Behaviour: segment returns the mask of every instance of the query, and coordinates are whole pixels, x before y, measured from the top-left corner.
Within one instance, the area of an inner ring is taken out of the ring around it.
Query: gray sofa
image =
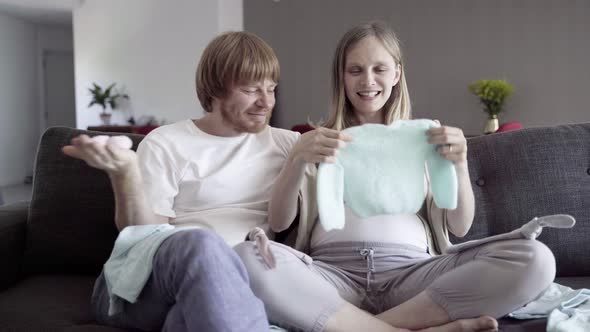
[[[0,256],[2,269],[0,275],[0,331],[98,331],[123,331],[95,324],[89,301],[94,279],[109,255],[117,233],[113,219],[113,196],[107,175],[62,154],[60,148],[68,143],[73,136],[88,132],[66,128],[51,128],[43,135],[39,147],[35,169],[32,202],[0,207]],[[576,218],[577,224],[573,230],[543,232],[540,239],[552,249],[557,259],[558,282],[577,288],[590,288],[590,123],[540,128],[534,128],[477,137],[469,139],[469,164],[477,205],[474,226],[465,240],[483,237],[512,230],[536,216],[567,212]],[[544,331],[545,320],[521,321],[501,319],[501,331]],[[142,136],[130,135],[136,147]]]

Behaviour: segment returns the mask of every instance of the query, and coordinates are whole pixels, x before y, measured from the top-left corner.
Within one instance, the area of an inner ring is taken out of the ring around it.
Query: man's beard
[[[248,125],[247,120],[242,119],[243,114],[241,112],[238,117],[237,117],[225,107],[221,107],[221,112],[222,118],[224,122],[229,124],[233,129],[241,133],[258,133],[264,130],[269,122],[272,111],[268,111],[268,115],[264,123],[259,123],[255,122],[254,124]]]

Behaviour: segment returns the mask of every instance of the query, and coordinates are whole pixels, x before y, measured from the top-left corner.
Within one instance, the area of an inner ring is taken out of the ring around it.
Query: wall
[[[129,116],[151,115],[168,122],[189,118],[199,118],[203,113],[195,93],[194,75],[200,55],[209,41],[221,31],[242,29],[242,0],[181,0],[173,2],[154,0],[88,0],[73,12],[75,60],[77,128],[100,124],[98,106],[88,109],[90,98],[87,89],[94,81],[103,86],[116,82],[121,91],[129,94],[130,100],[114,113],[112,121],[123,125]]]
[[[402,41],[405,54],[407,78],[416,117],[438,118],[445,123],[463,128],[467,134],[481,133],[486,116],[481,110],[476,98],[467,91],[467,85],[474,80],[504,78],[515,85],[516,91],[506,105],[507,112],[501,116],[501,121],[520,121],[526,127],[590,121],[590,114],[585,91],[590,84],[590,67],[587,63],[587,55],[590,51],[590,38],[586,37],[590,29],[590,2],[581,0],[522,0],[517,2],[509,0],[489,1],[456,0],[436,1],[369,0],[365,1],[345,0],[301,0],[297,1],[277,0],[249,0],[244,3],[244,29],[258,34],[270,43],[278,55],[282,71],[277,108],[274,123],[285,128],[310,119],[317,121],[328,112],[330,97],[330,75],[331,59],[338,40],[349,27],[361,22],[374,19],[384,20],[392,26]]]
[[[4,14],[0,12],[0,186],[13,184],[21,182],[31,171],[38,138],[39,125],[36,60],[36,31],[34,25]]]
[[[43,103],[42,66],[41,60],[43,50],[73,50],[71,28],[57,25],[40,25],[0,12],[0,186],[22,183],[25,177],[32,174],[34,160],[38,141],[44,128],[43,124],[42,107]]]
[[[244,29],[243,8],[243,0],[218,0],[218,31],[222,32],[225,31],[240,31]]]
[[[202,112],[194,91],[194,73],[200,54],[209,40],[223,30],[243,30],[242,0],[207,0],[201,1],[181,0],[174,2],[175,7],[158,0],[102,1],[87,0],[74,14],[75,26],[74,38],[70,26],[38,25],[0,12],[0,186],[21,183],[26,175],[31,175],[37,145],[43,126],[43,96],[41,55],[44,50],[73,50],[73,40],[76,40],[75,54],[76,68],[76,108],[77,126],[81,128],[98,124],[98,109],[87,110],[89,99],[86,88],[94,81],[104,85],[116,81],[132,98],[121,114],[117,113],[113,120],[123,123],[129,115],[152,115],[170,122],[190,117],[199,117]]]

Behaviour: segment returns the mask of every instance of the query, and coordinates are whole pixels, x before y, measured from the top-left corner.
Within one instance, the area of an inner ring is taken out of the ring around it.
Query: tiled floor
[[[27,201],[31,199],[32,188],[32,184],[19,184],[15,185],[0,187],[0,204],[7,204],[14,203],[20,201]]]

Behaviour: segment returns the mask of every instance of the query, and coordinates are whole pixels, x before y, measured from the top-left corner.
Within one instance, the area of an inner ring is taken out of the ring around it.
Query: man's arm
[[[72,145],[63,147],[63,152],[67,155],[85,161],[89,166],[103,170],[109,175],[113,189],[115,200],[115,222],[119,231],[130,225],[157,224],[168,223],[168,217],[157,215],[153,212],[144,193],[141,173],[138,164],[137,156],[134,151],[120,148],[114,145],[97,143],[85,134],[72,139]]]
[[[139,167],[135,167],[124,174],[109,174],[115,198],[115,222],[118,229],[120,231],[127,226],[133,225],[154,224],[163,224],[169,222],[169,218],[155,214],[148,203],[143,188],[143,184]]]

